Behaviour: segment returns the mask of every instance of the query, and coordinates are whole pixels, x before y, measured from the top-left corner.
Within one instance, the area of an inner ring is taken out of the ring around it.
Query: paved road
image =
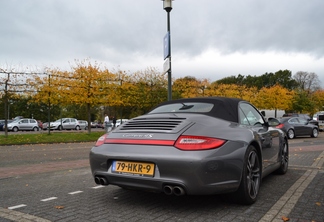
[[[178,197],[159,194],[125,190],[114,186],[102,187],[95,184],[91,175],[88,159],[88,155],[93,143],[60,144],[19,146],[0,146],[0,221],[154,221],[282,221],[287,218],[291,221],[324,221],[324,133],[321,133],[319,138],[301,138],[290,140],[290,169],[286,175],[271,175],[263,180],[259,200],[251,206],[238,205],[222,201],[219,196],[184,196]]]

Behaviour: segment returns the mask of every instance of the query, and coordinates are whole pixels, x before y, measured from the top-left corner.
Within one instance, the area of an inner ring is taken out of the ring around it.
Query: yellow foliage
[[[256,106],[261,109],[268,109],[285,110],[289,109],[291,107],[294,95],[294,92],[287,89],[279,85],[275,85],[275,86],[269,88],[265,87],[262,88],[259,92]]]

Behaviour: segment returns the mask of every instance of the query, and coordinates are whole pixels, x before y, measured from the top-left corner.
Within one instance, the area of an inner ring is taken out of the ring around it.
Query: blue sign
[[[170,32],[167,32],[165,36],[164,37],[164,59],[165,59],[170,56]]]

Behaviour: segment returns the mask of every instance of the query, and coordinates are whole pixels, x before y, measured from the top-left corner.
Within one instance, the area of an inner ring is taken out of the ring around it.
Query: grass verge
[[[43,133],[21,134],[14,134],[10,133],[6,138],[5,135],[0,135],[0,145],[15,145],[27,144],[50,143],[62,143],[79,142],[83,142],[98,141],[96,140],[106,132],[91,132],[90,134],[87,132],[57,132],[49,134],[47,133]]]

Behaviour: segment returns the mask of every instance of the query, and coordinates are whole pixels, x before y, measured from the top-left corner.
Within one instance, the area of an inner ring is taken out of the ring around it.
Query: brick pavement
[[[259,221],[273,221],[278,222],[288,218],[290,222],[318,221],[316,222],[324,221],[324,146],[311,146],[305,147],[296,145],[298,146],[290,146],[290,169],[297,170],[304,172],[300,178],[286,191],[276,203],[269,207],[269,209]],[[4,178],[21,174],[26,174],[71,169],[90,166],[88,160],[83,160],[65,161],[42,164],[36,164],[25,166],[8,167],[5,169],[0,168],[0,178]],[[0,221],[49,221],[42,218],[17,211],[14,209],[8,209],[0,208]]]

